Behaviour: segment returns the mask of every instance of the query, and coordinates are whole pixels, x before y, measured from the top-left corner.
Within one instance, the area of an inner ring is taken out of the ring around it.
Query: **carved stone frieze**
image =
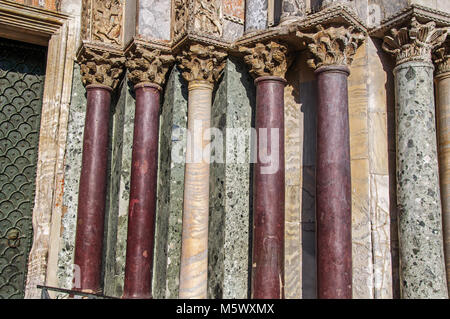
[[[329,27],[325,29],[322,25],[317,25],[317,33],[307,33],[297,32],[297,37],[299,37],[306,41],[309,51],[312,56],[308,61],[309,65],[314,68],[318,68],[324,66],[350,66],[357,49],[363,42],[366,36],[361,32],[355,31],[353,26],[345,27]]]
[[[389,53],[396,57],[397,65],[411,61],[416,61],[431,62],[432,56],[432,52],[444,42],[447,36],[447,29],[443,28],[437,28],[435,22],[432,21],[425,24],[420,24],[414,16],[411,20],[409,27],[404,27],[399,30],[394,27],[391,31],[392,36],[385,36],[384,38],[383,49]]]
[[[81,35],[84,40],[93,41],[109,44],[118,45],[122,45],[123,23],[124,0],[107,0],[101,1],[83,0],[82,12],[81,19],[82,17]]]
[[[126,68],[129,70],[128,79],[135,84],[147,82],[154,83],[162,86],[165,80],[166,74],[175,59],[171,54],[164,53],[157,49],[146,48],[145,46],[139,44],[132,47],[133,48],[127,52]]]
[[[98,84],[107,86],[113,89],[117,86],[123,71],[125,62],[125,57],[116,53],[110,52],[106,52],[93,48],[83,47],[79,54],[77,59],[80,66],[83,84],[85,85]]]
[[[191,44],[181,52],[183,53],[177,57],[183,76],[188,82],[197,81],[205,81],[213,83],[219,79],[225,66],[225,59],[227,54],[224,50],[211,46],[207,46],[197,43],[195,44]]]
[[[291,60],[287,46],[273,41],[266,43],[258,43],[250,47],[240,46],[239,51],[245,54],[244,60],[249,67],[249,73],[255,78],[263,76],[276,76],[284,78]]]
[[[187,1],[185,0],[174,0],[173,3],[174,16],[175,20],[173,26],[173,34],[174,38],[176,38],[185,33],[187,28],[187,20],[188,14]]]
[[[190,0],[193,1],[193,10],[192,14],[194,21],[194,27],[196,31],[204,32],[213,34],[219,37],[221,37],[223,33],[222,18],[222,4],[221,0]]]
[[[436,75],[440,75],[446,73],[450,73],[450,43],[446,42],[444,46],[436,50],[433,55],[434,62],[436,66]]]
[[[184,34],[192,32],[203,34],[207,36],[213,36],[218,38],[222,37],[224,31],[223,24],[223,5],[221,0],[174,0],[174,5],[173,7],[175,20],[173,30],[173,34],[175,41],[179,40]]]
[[[282,0],[281,10],[280,23],[286,23],[287,21],[296,20],[302,18],[306,16],[306,5],[305,0]]]

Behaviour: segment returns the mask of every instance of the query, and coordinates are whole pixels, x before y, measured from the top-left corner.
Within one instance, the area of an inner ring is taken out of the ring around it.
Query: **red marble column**
[[[123,298],[152,298],[151,286],[154,238],[154,228],[156,205],[157,171],[159,123],[160,93],[161,87],[155,84],[143,83],[135,86],[136,100],[131,176],[127,246],[124,289]]]
[[[106,194],[106,187],[108,135],[111,95],[111,88],[103,85],[87,85],[87,104],[83,146],[82,165],[79,188],[77,223],[75,253],[74,264],[79,267],[79,271],[74,273],[81,276],[77,281],[82,285],[73,289],[96,293],[100,291],[103,236],[104,232],[104,221]]]
[[[349,75],[349,69],[344,66],[327,66],[318,68],[316,72],[318,83],[317,161],[316,184],[316,194],[317,252],[317,273],[318,297],[322,299],[352,299],[352,259],[351,236],[351,182],[349,132],[348,103],[348,88],[347,79]]]
[[[256,91],[256,126],[258,137],[258,161],[254,166],[254,193],[253,240],[252,299],[284,299],[284,212],[285,190],[284,161],[284,89],[286,82],[283,78],[271,76],[264,76],[255,79]],[[260,143],[261,133],[260,128],[267,128],[267,153],[273,152],[274,147],[278,147],[278,163],[261,163],[261,154]],[[271,129],[279,129],[277,143],[271,140]],[[278,169],[267,169],[271,164]]]

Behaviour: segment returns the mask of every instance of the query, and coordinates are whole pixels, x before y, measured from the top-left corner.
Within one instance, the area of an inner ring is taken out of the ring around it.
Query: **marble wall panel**
[[[137,26],[139,37],[166,40],[170,40],[171,30],[171,0],[139,0],[138,17],[138,24]]]

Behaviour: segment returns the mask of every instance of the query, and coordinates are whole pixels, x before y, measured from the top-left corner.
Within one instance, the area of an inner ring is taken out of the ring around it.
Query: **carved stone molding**
[[[324,66],[350,66],[357,49],[363,42],[366,36],[361,32],[355,31],[353,26],[347,27],[329,27],[325,29],[321,24],[317,28],[317,32],[312,34],[308,33],[297,32],[297,37],[301,38],[307,42],[309,51],[312,56],[307,62],[311,67],[316,68]]]
[[[121,46],[123,45],[122,35],[123,33],[123,13],[125,1],[121,0],[107,0],[101,1],[87,0],[83,0],[82,6],[81,25],[81,36],[83,40]]]
[[[171,54],[164,53],[157,49],[148,48],[139,44],[134,46],[126,53],[126,66],[129,71],[128,79],[135,84],[148,82],[157,84],[160,86],[164,85],[166,74],[175,59]]]
[[[444,46],[436,50],[433,55],[433,59],[436,66],[436,75],[438,76],[443,74],[448,73],[450,74],[450,43],[447,42]]]
[[[436,28],[436,23],[432,21],[425,24],[420,24],[414,16],[411,20],[409,27],[404,27],[399,30],[394,27],[391,31],[392,36],[384,36],[383,49],[387,52],[395,56],[397,65],[407,62],[414,61],[431,62],[431,57],[432,51],[441,45],[445,40],[447,36],[447,29],[443,28]]]
[[[219,80],[220,77],[225,66],[225,59],[227,54],[224,50],[211,46],[207,46],[196,43],[190,45],[182,51],[181,55],[177,56],[177,61],[179,62],[183,77],[189,82],[196,81],[206,81],[212,83]]]
[[[284,78],[290,63],[292,60],[288,52],[287,46],[273,41],[266,43],[258,43],[250,47],[240,46],[239,51],[245,54],[244,60],[249,67],[249,73],[255,78],[266,76],[276,76]]]
[[[125,56],[112,52],[105,52],[99,49],[86,47],[84,46],[79,53],[77,59],[81,69],[82,80],[84,85],[98,84],[107,86],[113,89],[116,87],[123,72],[125,61]]]

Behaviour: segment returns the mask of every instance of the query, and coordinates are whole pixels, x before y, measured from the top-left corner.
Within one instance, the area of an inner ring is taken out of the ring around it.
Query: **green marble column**
[[[251,126],[252,110],[254,103],[254,92],[253,81],[242,62],[230,56],[226,64],[223,78],[215,94],[212,110],[211,127],[217,128],[222,132],[223,142],[223,154],[213,151],[215,161],[211,163],[210,172],[210,177],[208,265],[208,298],[231,299],[246,299],[248,295],[248,275],[250,200],[250,139],[249,130]]]
[[[106,206],[104,264],[104,293],[109,296],[121,297],[123,292],[124,277],[126,250],[126,243],[128,223],[128,207],[130,188],[131,156],[133,139],[135,100],[131,88],[134,84],[129,84],[125,76],[118,92],[117,103],[113,110],[112,118],[111,141],[111,148],[109,161],[108,188],[107,201]]]
[[[448,298],[446,282],[443,247],[441,205],[437,151],[433,75],[434,68],[431,59],[431,50],[443,42],[447,33],[441,29],[436,29],[433,22],[423,26],[413,19],[409,27],[393,31],[393,37],[386,37],[383,48],[397,57],[397,65],[394,70],[396,103],[397,182],[397,200],[399,219],[400,271],[401,298],[419,299],[426,298]]]
[[[185,146],[186,140],[182,130],[187,128],[187,84],[178,68],[174,67],[170,74],[165,90],[160,120],[160,131],[158,177],[158,193],[157,213],[155,229],[155,239],[153,293],[154,299],[173,299],[178,298],[181,249],[182,215],[183,203],[184,181],[184,163],[175,159],[185,159]]]

